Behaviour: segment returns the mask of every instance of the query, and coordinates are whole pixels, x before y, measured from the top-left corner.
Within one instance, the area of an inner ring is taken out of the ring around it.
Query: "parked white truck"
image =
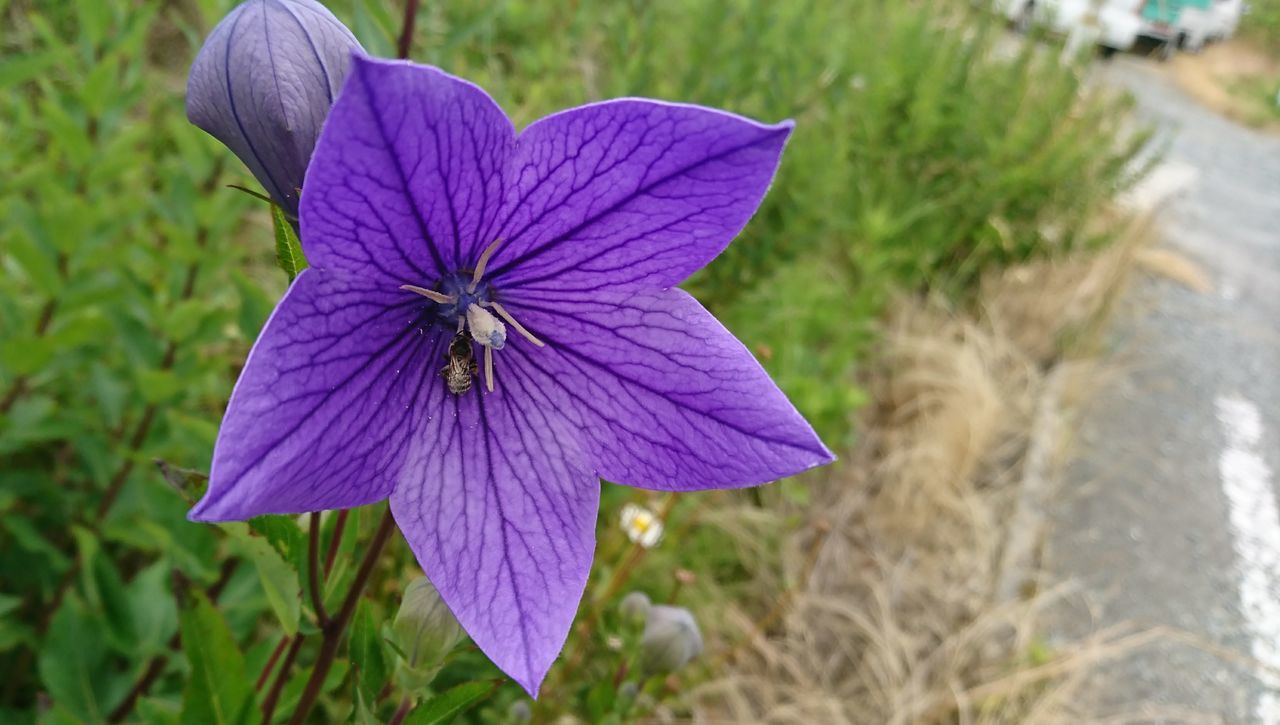
[[[1142,25],[1141,10],[1145,0],[996,0],[996,7],[1017,27],[1024,29],[1036,24],[1042,24],[1082,44],[1088,42],[1096,43],[1106,53],[1129,50],[1139,35]]]

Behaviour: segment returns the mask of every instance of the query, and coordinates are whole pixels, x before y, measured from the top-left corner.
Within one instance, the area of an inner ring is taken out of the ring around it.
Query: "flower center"
[[[447,276],[441,282],[439,291],[413,285],[401,285],[401,289],[426,297],[437,304],[436,317],[446,324],[456,328],[456,334],[448,349],[447,364],[441,372],[450,391],[461,396],[470,389],[470,382],[476,371],[471,346],[472,341],[481,345],[484,351],[484,375],[488,392],[494,391],[493,352],[502,349],[506,343],[506,322],[532,343],[541,348],[544,344],[513,318],[509,312],[494,299],[493,288],[483,277],[487,264],[502,240],[498,239],[483,251],[474,271],[468,273],[460,271]]]
[[[446,277],[440,284],[440,292],[452,301],[439,303],[435,312],[439,319],[450,325],[457,325],[461,319],[465,317],[469,308],[473,304],[483,308],[491,306],[491,288],[488,282],[481,281],[473,291],[469,291],[470,275],[458,272]]]

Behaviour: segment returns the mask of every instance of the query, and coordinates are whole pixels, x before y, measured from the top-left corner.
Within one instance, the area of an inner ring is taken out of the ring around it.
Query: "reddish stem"
[[[260,691],[266,683],[276,663],[286,648],[290,644],[291,636],[284,636],[273,650],[268,660],[260,674],[255,684],[255,690]]]
[[[334,661],[342,634],[350,620],[373,570],[395,527],[395,522],[388,506],[370,545],[356,573],[355,578],[337,615],[331,619],[322,630],[322,641],[319,653],[296,710],[289,721],[290,725],[302,725],[318,700],[326,677]]]
[[[292,637],[292,643],[285,656],[284,660],[268,694],[264,700],[262,705],[264,725],[270,723],[285,683],[288,679],[288,673],[295,660],[304,640],[304,635],[300,633]]]
[[[388,725],[400,725],[405,719],[409,713],[412,707],[412,699],[406,695],[400,702],[396,710],[388,722]]]
[[[407,59],[411,48],[417,12],[418,12],[419,0],[406,0],[405,10],[401,33],[398,40],[397,57],[401,59]]]

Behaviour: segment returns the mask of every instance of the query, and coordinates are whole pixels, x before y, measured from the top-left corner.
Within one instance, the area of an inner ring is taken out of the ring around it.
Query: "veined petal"
[[[561,411],[576,428],[599,475],[616,483],[659,490],[687,490],[744,486],[772,481],[835,460],[816,434],[743,345],[694,299],[679,289],[661,291],[604,291],[575,296],[560,294],[543,298],[526,292],[503,302],[548,347],[511,346],[497,375],[500,382],[513,379],[530,406]]]
[[[188,80],[186,104],[188,119],[229,147],[248,167],[272,197],[291,214],[298,213],[298,194],[319,132],[349,70],[352,53],[364,50],[349,30],[321,4],[313,0],[248,0],[231,11],[212,31],[194,62]]]
[[[656,289],[675,285],[720,253],[753,215],[772,180],[793,123],[766,125],[719,110],[638,99],[624,99],[598,103],[554,114],[531,125],[519,135],[508,182],[501,236],[506,240],[489,268],[504,288],[593,289],[631,285]]]
[[[594,551],[594,531],[600,484],[583,459],[575,434],[557,412],[529,405],[521,390],[505,388],[489,395],[449,396],[428,407],[436,417],[420,423],[403,476],[391,497],[392,512],[424,571],[477,645],[534,697],[551,663],[561,650],[584,589]]]
[[[439,389],[438,374],[448,335],[424,336],[417,322],[422,305],[412,296],[371,281],[308,268],[295,281],[257,340],[233,393],[216,441],[207,494],[191,511],[190,518],[203,521],[239,520],[266,513],[291,513],[358,506],[387,498],[399,476],[413,431],[411,424],[424,389]]]
[[[307,174],[300,214],[302,246],[312,266],[334,268],[380,279],[393,286],[401,284],[430,285],[446,273],[476,264],[482,250],[497,237],[495,220],[503,195],[503,176],[514,141],[514,129],[498,105],[479,87],[425,65],[354,57],[352,73],[326,123]]]

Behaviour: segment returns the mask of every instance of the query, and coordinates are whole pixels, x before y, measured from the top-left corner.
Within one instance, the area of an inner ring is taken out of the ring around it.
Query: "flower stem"
[[[419,0],[406,0],[404,17],[401,34],[398,40],[397,57],[401,59],[406,59],[408,58],[413,38],[415,23],[419,5]]]
[[[288,679],[288,673],[299,652],[304,640],[304,635],[300,632],[292,637],[291,643],[270,690],[263,702],[262,708],[263,714],[263,723],[267,724],[271,722],[274,711],[284,686]],[[284,641],[290,641],[290,637],[286,636]]]
[[[308,559],[308,576],[312,603],[319,627],[323,630],[329,625],[329,618],[324,605],[320,585],[319,542],[321,531],[321,516],[319,512],[311,512],[309,516]]]
[[[614,572],[603,595],[598,598],[594,610],[598,612],[624,585],[647,550],[644,546],[637,542],[633,545],[628,557]],[[674,507],[676,497],[674,493],[668,493],[656,518],[665,525]]]
[[[406,695],[400,702],[396,710],[388,722],[388,725],[400,725],[405,719],[411,710],[412,704],[412,699]]]
[[[338,613],[323,626],[320,650],[298,705],[289,721],[290,725],[299,725],[304,722],[318,700],[326,677],[334,661],[342,634],[350,620],[373,570],[395,527],[391,511],[388,507],[357,571],[354,580]]]
[[[268,659],[255,683],[255,690],[261,691],[273,670],[275,665],[290,643],[292,638],[289,635],[285,635],[273,650]]]

